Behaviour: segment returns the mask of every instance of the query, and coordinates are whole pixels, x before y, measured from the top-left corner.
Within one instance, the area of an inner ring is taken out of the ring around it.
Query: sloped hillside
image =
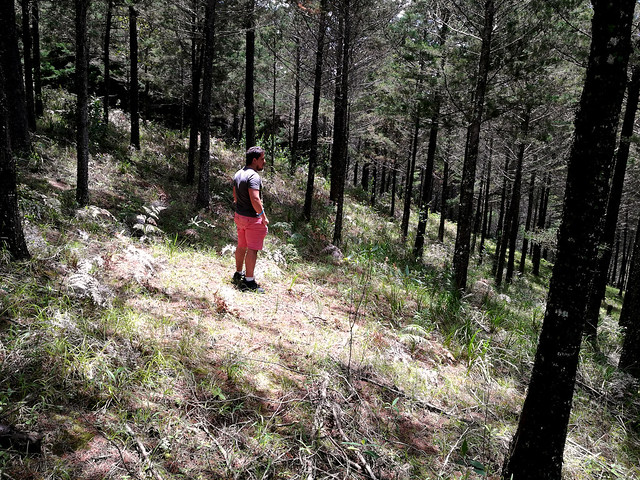
[[[352,479],[496,478],[516,424],[544,310],[545,280],[521,276],[507,292],[493,291],[486,261],[472,270],[473,293],[460,300],[451,290],[447,268],[452,229],[444,245],[435,242],[436,217],[431,221],[425,262],[415,263],[398,237],[398,223],[358,201],[363,192],[353,191],[347,204],[343,251],[328,248],[334,215],[321,178],[312,221],[306,225],[300,218],[305,171],[289,177],[284,159],[274,158],[265,172],[266,200],[272,225],[256,272],[267,294],[240,293],[231,283],[235,237],[229,177],[243,162],[242,152],[215,142],[212,163],[212,206],[207,212],[194,210],[195,189],[181,182],[186,170],[186,139],[149,123],[143,130],[142,151],[128,150],[125,116],[115,111],[110,126],[94,125],[90,180],[92,206],[79,210],[74,207],[74,152],[63,102],[43,121],[31,158],[20,160],[19,189],[32,261],[12,264],[4,253],[0,265],[0,424],[34,435],[36,452],[27,454],[18,448],[0,450],[0,473],[6,479],[120,479],[129,478],[182,479]],[[602,355],[584,350],[566,454],[566,479],[640,477],[635,403],[620,396],[614,365],[618,332],[608,317]]]

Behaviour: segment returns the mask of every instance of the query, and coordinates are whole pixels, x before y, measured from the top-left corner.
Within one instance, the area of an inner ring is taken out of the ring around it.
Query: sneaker
[[[240,289],[243,291],[250,291],[261,294],[265,293],[263,289],[259,286],[255,280],[248,281],[244,279],[243,280]]]
[[[232,279],[232,283],[237,287],[240,288],[242,284],[244,281],[244,274],[238,273],[240,272],[235,272]]]

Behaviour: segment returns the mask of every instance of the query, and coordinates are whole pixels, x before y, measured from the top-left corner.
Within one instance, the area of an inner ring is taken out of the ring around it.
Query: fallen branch
[[[441,408],[429,403],[411,396],[394,386],[390,386],[379,383],[367,377],[359,376],[358,379],[374,385],[384,389],[388,391],[397,396],[405,398],[410,400],[419,406],[423,408],[432,412],[440,414],[447,417],[451,417],[455,416],[452,413],[448,412]]]
[[[99,434],[106,440],[112,444],[117,450],[124,468],[129,474],[131,476],[135,478],[139,478],[135,471],[131,470],[128,465],[128,464],[124,458],[124,456],[120,447],[115,441],[114,439],[107,436],[100,425],[96,425],[96,429]]]
[[[164,480],[163,478],[157,471],[154,467],[152,462],[142,442],[138,439],[133,431],[129,426],[125,424],[125,430],[133,439],[136,443],[139,450],[142,456],[147,464],[147,467],[151,472],[156,479],[157,480]]]
[[[337,411],[337,407],[334,403],[332,406],[332,411],[336,426],[342,438],[344,443],[353,443],[347,436],[344,432],[341,425],[340,417]],[[361,463],[357,467],[364,468],[369,475],[372,480],[378,480],[374,473],[372,469],[360,451],[356,450],[353,450]]]

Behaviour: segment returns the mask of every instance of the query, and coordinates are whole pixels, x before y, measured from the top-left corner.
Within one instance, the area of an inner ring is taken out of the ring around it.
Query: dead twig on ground
[[[147,467],[151,472],[156,479],[157,480],[164,480],[163,478],[155,468],[152,462],[146,449],[142,443],[137,437],[133,431],[126,423],[124,427],[126,432],[130,435],[135,442],[143,458],[147,464]]]
[[[340,416],[337,409],[337,405],[333,403],[332,407],[332,411],[335,424],[342,438],[344,443],[353,443],[345,433],[342,428],[342,424]],[[371,467],[366,460],[360,451],[356,450],[353,450],[355,453],[360,463],[358,466],[359,468],[364,469],[372,480],[377,480],[377,478]]]
[[[394,386],[390,386],[382,384],[371,379],[363,376],[359,376],[358,379],[372,384],[388,391],[395,395],[409,400],[421,407],[432,412],[448,417],[454,417],[453,414],[441,408],[427,402],[423,400],[417,399],[407,394],[401,390]]]

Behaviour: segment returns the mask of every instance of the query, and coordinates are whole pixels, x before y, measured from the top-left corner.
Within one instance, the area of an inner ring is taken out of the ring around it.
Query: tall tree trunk
[[[255,0],[246,0],[246,10],[245,27],[246,31],[245,64],[245,92],[246,150],[255,145],[256,140],[255,121],[254,98],[254,80],[255,58]]]
[[[497,225],[496,230],[496,245],[495,254],[492,266],[492,272],[495,277],[498,268],[498,264],[500,261],[500,252],[502,247],[502,243],[504,239],[503,231],[506,218],[507,204],[507,200],[509,196],[509,190],[510,170],[511,166],[510,163],[511,159],[508,151],[505,157],[505,165],[503,173],[503,179],[501,193],[501,199]]]
[[[140,150],[139,106],[138,71],[138,51],[137,18],[138,14],[133,5],[129,6],[129,25],[130,47],[130,64],[131,68],[130,87],[130,99],[131,133],[130,143],[136,150]]]
[[[77,163],[77,180],[76,201],[82,207],[89,203],[88,177],[89,157],[88,112],[88,71],[89,53],[87,33],[87,13],[89,5],[89,0],[75,0],[76,60],[76,86],[77,98],[76,141]]]
[[[453,269],[456,288],[460,290],[466,290],[468,267],[470,252],[470,240],[471,234],[475,176],[479,147],[481,126],[484,108],[484,102],[490,65],[492,35],[494,26],[495,4],[494,0],[486,0],[484,10],[484,23],[481,35],[482,43],[478,67],[471,119],[467,132],[467,137],[462,175],[456,239],[453,260]]]
[[[42,94],[41,56],[40,43],[39,18],[39,7],[38,2],[41,0],[32,0],[31,3],[32,11],[31,16],[32,20],[31,31],[31,35],[33,43],[33,64],[34,82],[35,104],[35,112],[37,117],[41,117],[44,112]]]
[[[345,181],[345,172],[348,144],[348,83],[350,63],[350,58],[351,10],[350,0],[344,0],[342,4],[344,19],[344,33],[342,43],[342,74],[340,79],[341,85],[341,94],[339,106],[341,120],[339,124],[334,126],[334,134],[333,151],[339,150],[337,154],[337,163],[338,169],[336,170],[337,178],[332,178],[332,182],[337,181],[338,186],[336,202],[337,208],[333,240],[334,246],[340,246],[342,242],[343,214]],[[338,125],[340,128],[340,132],[338,132]]]
[[[632,260],[629,275],[628,284],[620,316],[619,322],[621,326],[625,327],[625,332],[623,344],[618,367],[623,370],[632,375],[635,379],[640,380],[640,318],[638,318],[638,312],[640,312],[640,221],[636,231]]]
[[[315,171],[318,163],[319,111],[322,87],[322,79],[324,47],[326,30],[327,0],[321,0],[319,16],[315,64],[313,101],[312,110],[310,140],[310,148],[308,174],[303,213],[305,220],[309,221],[311,217],[312,204],[314,189]]]
[[[293,134],[291,150],[291,160],[290,171],[292,175],[295,171],[299,155],[298,151],[300,124],[300,102],[301,90],[300,77],[302,73],[301,58],[301,43],[300,38],[296,35],[296,62],[295,85],[294,112],[294,119]]]
[[[540,200],[538,212],[537,231],[539,234],[545,228],[550,190],[550,175],[548,172],[540,192]],[[534,244],[532,256],[532,272],[534,276],[539,276],[540,272],[540,267],[542,248],[539,242],[535,242]]]
[[[600,305],[605,296],[606,288],[608,267],[610,263],[618,216],[623,190],[625,174],[629,157],[630,143],[633,131],[640,92],[640,69],[639,65],[634,65],[630,82],[628,86],[627,100],[623,122],[621,129],[620,142],[616,157],[616,161],[603,229],[603,234],[592,285],[589,291],[589,298],[585,315],[586,319],[585,336],[593,345],[597,347],[597,333]]]
[[[30,25],[30,0],[21,0],[22,14],[22,29],[23,51],[25,86],[25,94],[27,113],[28,124],[31,131],[36,131],[36,120],[34,98],[33,75],[32,48],[32,39]]]
[[[404,193],[404,204],[402,221],[401,226],[401,232],[403,243],[407,238],[413,192],[413,187],[415,171],[415,166],[417,154],[417,145],[419,140],[420,120],[420,113],[418,104],[416,104],[416,115],[410,155],[407,162]]]
[[[370,200],[370,206],[375,207],[377,200],[377,179],[378,175],[377,170],[377,166],[374,162],[373,167],[373,171],[372,180],[373,178]]]
[[[584,87],[575,119],[574,140],[569,154],[567,179],[562,220],[558,237],[557,255],[550,284],[545,315],[528,391],[517,428],[502,473],[502,479],[533,480],[560,479],[565,444],[584,324],[584,311],[588,297],[585,286],[589,284],[599,240],[593,233],[593,227],[605,213],[611,169],[616,140],[616,132],[626,80],[626,71],[630,48],[631,25],[635,0],[612,2],[594,0],[591,47]]]
[[[273,51],[272,72],[272,77],[273,81],[272,86],[272,95],[271,130],[271,144],[270,148],[272,161],[275,162],[275,143],[277,131],[276,120],[276,107],[277,85],[277,37],[274,41]]]
[[[6,246],[12,257],[17,260],[29,259],[30,255],[24,237],[18,203],[16,183],[16,166],[15,159],[11,153],[8,120],[7,98],[5,91],[6,82],[2,66],[0,64],[0,245]]]
[[[449,166],[448,160],[444,159],[444,166],[441,197],[441,201],[442,205],[440,219],[438,234],[438,239],[441,244],[444,240],[445,227],[445,223],[447,207],[448,193],[448,188]]]
[[[16,16],[13,1],[8,0],[0,2],[0,47],[0,61],[5,77],[5,86],[8,115],[10,119],[9,126],[9,133],[12,151],[26,151],[30,149],[30,140],[25,93],[20,56],[18,45],[18,37],[16,25]]]
[[[215,20],[217,0],[207,0],[204,31],[205,35],[204,44],[203,78],[202,99],[200,107],[200,117],[199,121],[200,131],[199,172],[198,190],[196,204],[197,208],[208,208],[210,204],[210,174],[209,170],[210,166],[210,124],[211,102],[213,75],[214,46],[215,36]]]
[[[470,250],[472,255],[475,249],[477,238],[477,234],[480,233],[481,225],[482,211],[483,201],[485,193],[484,183],[485,184],[484,178],[485,174],[486,164],[485,164],[482,171],[476,206],[475,210],[474,219],[472,230],[472,236]]]
[[[198,38],[200,29],[197,12],[197,2],[193,9],[194,13],[192,19],[193,29],[191,33],[192,37],[191,42],[191,106],[190,131],[189,140],[188,159],[186,181],[189,185],[193,184],[195,180],[195,173],[196,155],[198,151],[198,145],[199,123],[200,116],[199,112],[200,100],[200,89],[203,65],[204,61],[203,57],[205,50]]]
[[[392,179],[391,184],[392,182],[391,193],[391,201],[390,212],[389,214],[391,218],[395,218],[395,204],[396,200],[397,180],[397,160],[398,159],[394,158],[392,170]]]
[[[531,178],[529,188],[529,194],[528,201],[527,214],[525,222],[525,229],[522,247],[522,249],[519,267],[519,272],[524,275],[525,271],[526,263],[526,258],[529,247],[529,243],[528,234],[530,232],[533,213],[534,195],[536,172],[532,171]]]
[[[526,146],[526,139],[529,133],[529,125],[531,112],[531,108],[527,107],[523,121],[522,132],[523,139],[520,144],[518,152],[516,169],[510,215],[511,217],[511,224],[509,242],[509,256],[507,266],[505,279],[506,283],[512,283],[513,276],[515,265],[516,243],[519,229],[522,175],[524,157]]]
[[[437,88],[434,99],[434,109],[432,117],[427,154],[425,178],[425,185],[421,192],[419,218],[413,252],[415,258],[422,258],[424,246],[424,236],[433,194],[432,182],[440,119],[441,103],[442,103],[440,90]],[[448,32],[448,25],[449,11],[445,10],[438,38],[438,43],[441,48],[445,45]],[[445,60],[444,55],[440,60],[440,68],[444,70]]]
[[[613,258],[613,262],[611,276],[609,282],[613,285],[615,284],[617,277],[617,271],[619,255],[620,243],[619,235],[616,231],[615,253]]]
[[[622,296],[627,269],[628,247],[629,216],[628,209],[625,212],[625,221],[623,231],[622,248],[622,252],[621,265],[617,283],[617,287],[619,290],[618,296]]]
[[[413,254],[415,258],[422,258],[424,248],[425,234],[432,197],[432,183],[434,164],[439,126],[440,106],[440,99],[438,94],[435,100],[434,112],[430,129],[429,142],[427,153],[427,159],[424,173],[423,186],[421,189],[420,201],[419,220],[416,232],[416,238],[414,243]]]
[[[108,0],[107,5],[106,22],[103,51],[104,75],[104,86],[103,109],[103,121],[106,126],[109,121],[110,84],[110,53],[111,33],[113,10],[113,0]]]
[[[481,237],[479,249],[479,259],[478,263],[482,264],[483,259],[485,252],[485,240],[489,233],[490,226],[489,217],[489,206],[491,182],[491,173],[493,150],[493,138],[490,139],[489,154],[486,179],[485,184],[484,206],[483,211],[483,216],[481,232]]]
[[[338,25],[338,40],[336,48],[336,70],[334,96],[333,144],[332,145],[330,167],[330,192],[329,197],[332,202],[336,202],[338,196],[340,180],[340,174],[341,150],[344,139],[344,132],[346,115],[341,106],[343,95],[342,89],[343,85],[343,62],[345,34],[345,25],[344,16],[339,14]]]

